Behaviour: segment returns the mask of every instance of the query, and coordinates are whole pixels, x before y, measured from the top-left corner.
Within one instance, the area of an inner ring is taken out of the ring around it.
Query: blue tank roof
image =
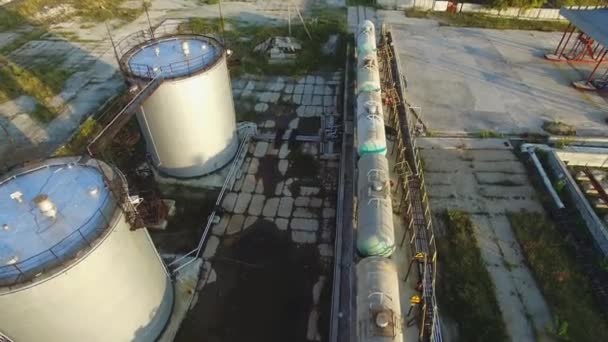
[[[182,77],[199,71],[213,64],[223,52],[223,48],[214,39],[201,36],[175,36],[152,41],[142,46],[139,50],[132,53],[127,63],[132,75],[146,78],[161,75],[166,78]]]
[[[0,181],[0,285],[37,274],[51,267],[56,266],[75,256],[78,251],[90,245],[107,228],[116,207],[116,203],[106,185],[100,169],[94,166],[91,161],[85,164],[76,162],[74,158],[50,160],[35,168],[22,170]]]

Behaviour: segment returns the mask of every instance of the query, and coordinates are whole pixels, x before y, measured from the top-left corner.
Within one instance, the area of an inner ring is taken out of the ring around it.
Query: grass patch
[[[560,121],[545,121],[542,126],[543,130],[551,134],[563,136],[576,136],[576,130],[573,126]]]
[[[447,225],[446,237],[437,240],[440,274],[438,294],[441,308],[458,323],[459,339],[463,341],[507,341],[508,337],[494,291],[494,287],[489,274],[483,262],[473,231],[473,224],[468,214],[461,211],[447,211],[445,218]]]
[[[556,329],[552,331],[556,338],[563,340],[580,341],[608,341],[608,322],[604,319],[601,311],[595,304],[588,278],[577,270],[575,250],[568,240],[564,238],[554,225],[541,214],[522,211],[518,213],[509,213],[508,216],[517,239],[521,245],[527,261],[555,317],[555,323]]]
[[[268,38],[275,36],[288,36],[289,30],[287,25],[256,25],[228,19],[225,20],[225,38],[227,47],[234,51],[233,59],[239,61],[238,65],[230,69],[234,73],[245,73],[257,75],[288,75],[297,76],[324,69],[333,70],[343,66],[345,51],[345,38],[347,33],[346,20],[346,12],[342,10],[334,10],[325,9],[313,11],[312,15],[305,21],[313,39],[309,39],[302,25],[297,20],[292,21],[292,35],[302,43],[302,49],[293,63],[283,64],[269,64],[266,57],[253,52],[254,47]],[[220,34],[220,19],[192,18],[188,24],[188,28],[199,34]],[[332,33],[341,35],[340,44],[334,56],[320,56],[320,49]]]
[[[479,138],[500,138],[504,136],[500,133],[496,132],[492,130],[483,130],[478,133]]]
[[[61,92],[66,81],[74,72],[60,67],[62,60],[49,61],[46,63],[39,63],[27,67],[23,67],[1,56],[0,57],[0,104],[23,95],[29,96],[35,99],[38,103],[34,111],[30,113],[33,118],[43,123],[51,121],[57,114],[61,108],[57,108],[51,105],[51,101],[55,95]]]
[[[346,0],[347,6],[359,6],[374,7],[374,8],[378,6],[377,1],[375,0]]]
[[[85,20],[90,21],[99,22],[111,19],[120,19],[126,21],[131,21],[138,17],[143,11],[143,4],[135,8],[125,8],[121,7],[125,0],[23,0],[21,1],[15,1],[4,6],[0,7],[0,30],[10,30],[25,24],[42,25],[51,24],[56,22],[70,19],[70,17],[78,16]],[[68,5],[74,9],[67,15],[63,15],[55,18],[51,17],[39,21],[35,21],[36,15],[47,12],[51,9],[61,5]]]
[[[82,124],[67,144],[61,147],[54,155],[56,157],[70,156],[75,155],[79,155],[83,153],[89,141],[101,128],[95,119],[89,116]]]
[[[7,55],[14,51],[18,49],[27,43],[33,40],[38,40],[44,36],[48,32],[41,29],[34,29],[32,31],[20,34],[17,38],[10,43],[0,48],[0,55]]]
[[[446,12],[437,12],[423,11],[416,9],[409,9],[404,11],[407,17],[436,19],[442,24],[447,26],[466,27],[473,27],[491,29],[509,29],[526,30],[545,31],[549,32],[565,30],[568,24],[567,22],[557,21],[532,20],[512,18],[499,17],[478,13],[459,13],[455,14]]]

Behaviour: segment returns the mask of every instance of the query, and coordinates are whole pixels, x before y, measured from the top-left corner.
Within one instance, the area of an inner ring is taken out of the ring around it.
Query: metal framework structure
[[[431,215],[429,199],[425,183],[423,169],[415,139],[416,133],[416,125],[411,122],[409,115],[413,115],[411,107],[406,104],[404,93],[405,85],[399,69],[399,61],[393,45],[391,32],[383,27],[382,38],[378,53],[379,54],[381,75],[385,95],[384,102],[386,112],[389,116],[388,122],[396,131],[396,139],[391,153],[397,153],[394,171],[398,176],[398,183],[394,188],[395,192],[401,197],[399,212],[404,212],[404,218],[408,228],[401,241],[401,247],[405,242],[407,236],[411,247],[412,263],[416,262],[420,283],[419,287],[421,298],[419,328],[419,340],[437,342],[442,340],[442,336],[435,291],[437,253]]]
[[[606,57],[608,54],[608,29],[605,24],[608,20],[608,9],[604,8],[584,9],[562,8],[559,13],[570,21],[563,34],[559,43],[554,52],[545,54],[545,58],[551,61],[557,62],[578,63],[590,63],[596,65],[585,80],[578,81],[571,83],[574,87],[584,90],[593,90],[608,89],[608,67],[603,71],[600,70],[601,65],[608,61]]]

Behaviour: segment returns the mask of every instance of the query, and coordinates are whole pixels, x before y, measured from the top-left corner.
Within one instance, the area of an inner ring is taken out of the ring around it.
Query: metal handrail
[[[91,249],[93,241],[99,237],[105,231],[111,226],[112,222],[107,218],[102,210],[98,208],[95,213],[79,228],[62,239],[53,246],[46,250],[28,258],[12,264],[0,267],[0,286],[11,286],[31,280],[35,278],[40,274],[53,269],[64,263],[66,261],[75,258],[77,253],[85,246]],[[97,233],[86,238],[82,230],[95,218],[99,216],[103,218],[104,225],[92,230]],[[44,264],[44,267],[34,266],[28,268],[20,266],[25,266],[34,259],[47,260]],[[108,193],[100,207],[104,207],[113,197]],[[63,251],[68,251],[70,252],[59,253],[52,251],[60,245]],[[61,246],[65,241],[73,241],[68,246]],[[46,254],[48,258],[40,258]],[[78,238],[74,241],[71,240]]]
[[[203,230],[203,233],[196,248],[177,259],[172,261],[168,266],[169,267],[177,265],[188,257],[195,255],[192,259],[178,266],[172,270],[173,274],[176,274],[177,272],[193,262],[200,256],[203,248],[207,241],[207,237],[216,214],[216,210],[213,210],[209,217]],[[237,173],[237,165],[242,153],[246,152],[246,147],[250,139],[256,132],[246,132],[230,168],[228,174],[216,201],[215,205],[216,209],[220,206],[225,193],[232,181],[232,177]]]
[[[181,61],[165,64],[153,67],[147,64],[135,63],[129,63],[125,57],[133,51],[148,44],[170,37],[174,37],[178,34],[180,37],[189,36],[195,37],[198,39],[206,39],[211,45],[222,46],[218,40],[210,36],[203,36],[195,32],[189,27],[187,23],[164,23],[152,30],[143,30],[137,31],[126,36],[116,43],[115,49],[121,70],[125,73],[132,76],[152,79],[162,74],[166,77],[178,77],[187,76],[202,69],[218,57],[218,53],[223,53],[222,49],[218,50],[211,50],[203,54],[187,58]]]

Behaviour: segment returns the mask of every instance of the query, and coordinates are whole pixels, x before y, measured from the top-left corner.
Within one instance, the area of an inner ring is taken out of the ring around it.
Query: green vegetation
[[[22,33],[10,43],[3,46],[0,50],[0,55],[7,55],[13,51],[14,51],[21,47],[28,42],[33,40],[37,40],[43,37],[47,32],[41,29],[32,29],[34,30],[24,33]]]
[[[496,132],[492,130],[483,130],[478,133],[478,134],[480,138],[500,138],[504,136],[500,133]]]
[[[56,152],[54,156],[58,157],[76,155],[82,154],[84,152],[89,141],[101,128],[95,119],[89,116],[83,123],[75,133],[67,144],[62,147]]]
[[[494,292],[494,286],[481,256],[473,230],[473,224],[468,214],[461,211],[448,211],[445,216],[447,227],[446,237],[437,240],[440,274],[437,292],[442,310],[458,322],[459,340],[468,342],[479,341],[491,341],[496,342],[508,340],[507,334],[501,314]]]
[[[198,3],[202,5],[209,4],[218,4],[220,0],[198,0]]]
[[[74,16],[77,16],[85,20],[98,22],[110,19],[120,19],[126,21],[131,21],[138,17],[143,11],[143,6],[135,8],[125,8],[121,7],[125,0],[23,0],[13,2],[1,7],[0,8],[0,31],[12,29],[25,24],[41,25],[54,23],[58,20],[64,20]],[[42,15],[50,9],[62,5],[69,6],[72,10],[68,14],[57,17],[50,17],[46,18]]]
[[[509,213],[508,216],[517,239],[521,246],[531,269],[555,317],[554,328],[550,330],[558,340],[585,341],[608,341],[608,323],[594,301],[590,286],[589,280],[577,269],[575,251],[569,240],[564,238],[557,228],[552,224],[541,214],[522,211],[518,213]]]
[[[483,3],[495,8],[519,7],[520,8],[560,8],[563,6],[589,6],[604,5],[608,4],[608,1],[604,0],[535,0],[483,0],[478,3]]]
[[[373,7],[377,7],[377,1],[375,0],[346,0],[347,6],[362,6]]]
[[[478,13],[462,13],[454,14],[446,12],[435,12],[423,11],[415,9],[410,9],[405,11],[408,17],[437,19],[442,24],[448,26],[485,28],[492,29],[516,29],[520,30],[553,31],[564,31],[569,23],[561,21],[556,21],[530,20],[513,18],[499,17]]]
[[[298,54],[295,62],[283,64],[269,64],[266,57],[256,53],[252,50],[260,43],[273,36],[288,36],[289,32],[288,25],[257,25],[225,19],[225,39],[227,47],[234,51],[233,60],[237,60],[239,65],[230,69],[235,73],[266,74],[300,75],[325,68],[333,70],[338,67],[342,67],[345,53],[345,37],[347,32],[345,11],[325,9],[321,11],[314,11],[311,17],[307,18],[306,25],[313,39],[309,39],[304,27],[299,20],[292,19],[292,35],[302,43],[302,49]],[[196,33],[221,33],[219,19],[193,18],[183,30],[191,30]],[[340,45],[337,50],[335,55],[319,58],[321,48],[332,33],[341,35]]]
[[[60,67],[62,61],[58,60],[30,65],[26,68],[18,65],[0,55],[0,87],[0,103],[10,100],[22,95],[27,95],[35,99],[39,104],[32,114],[34,118],[42,122],[48,122],[54,118],[60,108],[54,108],[50,103],[54,96],[60,92],[65,82],[73,73]]]
[[[561,138],[555,142],[555,146],[557,149],[561,149],[567,146],[572,144],[574,142],[574,138],[570,137],[563,137],[565,138]]]
[[[563,136],[576,136],[576,130],[573,126],[560,121],[548,121],[544,122],[542,128],[547,132],[551,134]]]

